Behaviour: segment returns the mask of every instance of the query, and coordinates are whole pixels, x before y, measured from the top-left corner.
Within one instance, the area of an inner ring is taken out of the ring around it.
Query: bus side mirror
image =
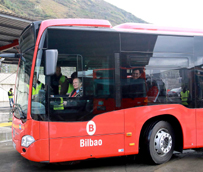
[[[45,61],[46,63],[45,68],[46,66],[45,73],[47,75],[51,75],[55,74],[56,70],[56,68],[58,57],[58,50],[54,49],[50,49],[52,50],[46,50],[45,53]]]

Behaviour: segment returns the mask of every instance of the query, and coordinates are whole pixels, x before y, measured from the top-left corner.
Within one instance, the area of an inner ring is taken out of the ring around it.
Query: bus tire
[[[160,121],[150,125],[147,129],[145,133],[145,140],[144,147],[142,147],[146,150],[144,151],[146,156],[150,163],[151,162],[157,164],[161,164],[166,162],[169,161],[172,156],[174,150],[175,142],[175,137],[173,129],[169,123],[165,121]]]

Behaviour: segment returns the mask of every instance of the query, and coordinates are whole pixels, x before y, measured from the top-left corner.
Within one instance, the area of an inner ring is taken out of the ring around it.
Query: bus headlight
[[[21,142],[21,146],[25,147],[29,147],[34,141],[35,143],[35,140],[32,136],[28,135],[24,136],[23,135]]]

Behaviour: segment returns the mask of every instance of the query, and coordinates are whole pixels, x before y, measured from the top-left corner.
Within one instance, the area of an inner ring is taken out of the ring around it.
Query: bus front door
[[[124,155],[124,114],[122,110],[115,111],[110,111],[108,112],[104,110],[102,114],[101,110],[101,101],[95,100],[92,101],[94,108],[100,108],[100,114],[94,114],[95,110],[92,110],[92,117],[88,120],[83,120],[83,118],[74,118],[73,107],[77,103],[72,100],[72,111],[70,114],[70,108],[64,106],[64,109],[59,110],[55,110],[54,113],[50,113],[49,131],[50,143],[50,162],[72,161],[93,158],[98,158],[114,156],[120,156]],[[81,115],[86,112],[81,110],[82,111],[75,113],[75,117]],[[76,99],[82,104],[84,101],[88,102],[92,100]],[[115,101],[111,100],[111,106],[114,107]],[[105,104],[103,101],[103,109]],[[76,111],[79,107],[75,109]]]

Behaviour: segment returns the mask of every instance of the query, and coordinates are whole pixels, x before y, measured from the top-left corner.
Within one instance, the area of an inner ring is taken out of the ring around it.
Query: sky
[[[137,17],[142,19],[150,23],[163,26],[173,26],[178,27],[195,28],[199,28],[203,29],[203,1],[201,0],[104,0],[126,11],[131,13]]]

